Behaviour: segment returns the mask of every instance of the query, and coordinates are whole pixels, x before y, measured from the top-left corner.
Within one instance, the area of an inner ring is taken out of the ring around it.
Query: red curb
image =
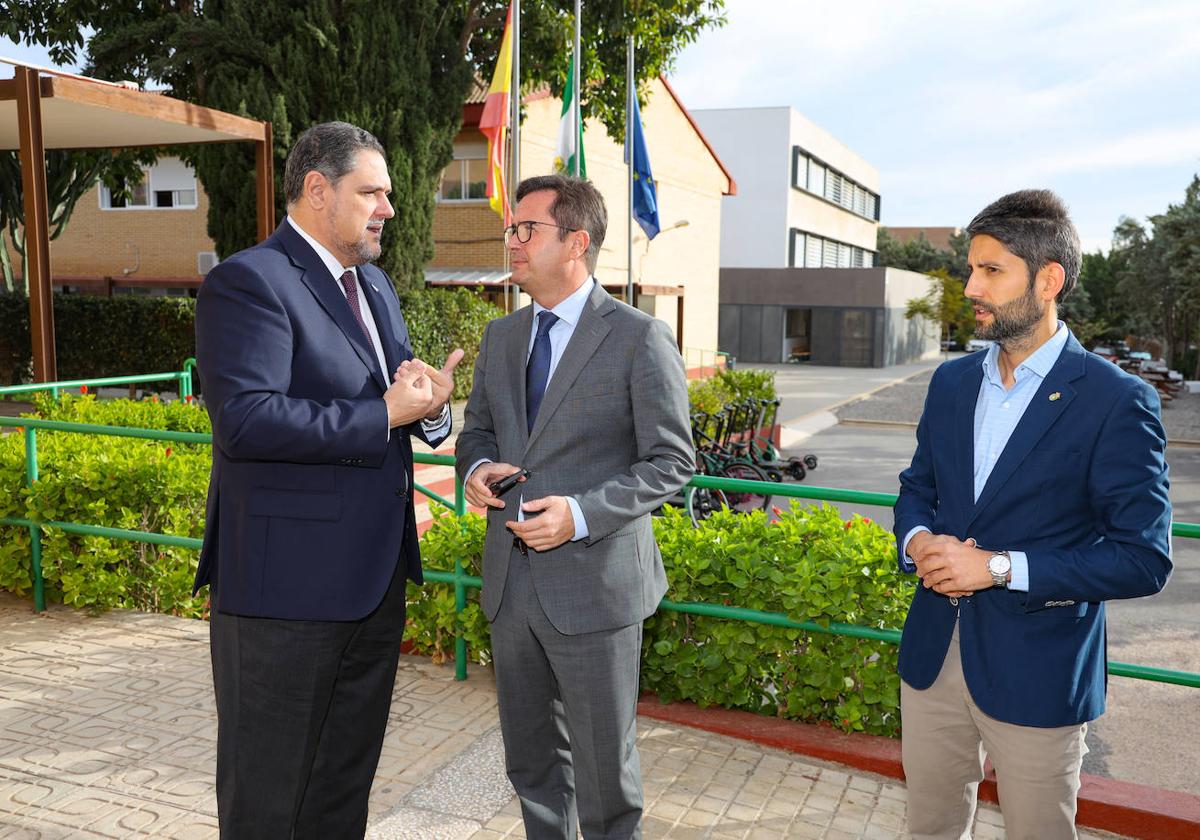
[[[638,704],[638,714],[644,717],[687,726],[829,761],[903,781],[900,740],[862,733],[846,734],[826,725],[816,725],[758,715],[749,712],[716,708],[703,709],[687,701],[663,704],[652,694],[646,693]],[[1082,774],[1076,824],[1147,840],[1194,840],[1200,836],[1200,796],[1090,775]],[[987,777],[980,787],[980,798],[994,803],[998,801],[994,776],[989,766]]]

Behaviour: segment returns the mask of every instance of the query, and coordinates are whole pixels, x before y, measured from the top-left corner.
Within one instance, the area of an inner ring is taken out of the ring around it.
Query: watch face
[[[1011,562],[1009,558],[1002,554],[991,555],[988,561],[988,568],[989,572],[995,575],[1006,575],[1009,571],[1011,566]]]

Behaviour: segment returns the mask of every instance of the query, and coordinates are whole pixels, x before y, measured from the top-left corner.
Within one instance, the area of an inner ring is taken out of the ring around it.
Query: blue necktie
[[[527,365],[526,392],[527,430],[532,431],[545,391],[549,377],[552,351],[548,332],[560,318],[549,310],[542,310],[538,316],[538,329]]]

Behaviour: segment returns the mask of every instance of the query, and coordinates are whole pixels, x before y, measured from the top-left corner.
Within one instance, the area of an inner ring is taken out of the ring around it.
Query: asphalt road
[[[1083,772],[1200,795],[1200,762],[1195,761],[1196,723],[1200,709],[1200,690],[1125,678],[1110,679],[1108,713],[1090,726],[1087,741],[1090,749]],[[1155,597],[1108,604],[1109,656],[1111,660],[1200,673],[1200,549],[1200,540],[1174,539],[1175,570],[1166,589]],[[842,424],[820,431],[793,447],[790,454],[816,453],[820,462],[805,484],[894,493],[898,490],[898,473],[908,465],[916,440],[912,428]],[[1200,522],[1200,448],[1169,448],[1168,454],[1172,483],[1171,492],[1176,521]],[[892,510],[869,506],[839,505],[845,517],[856,511],[891,529]],[[773,504],[787,504],[783,497],[775,497]]]

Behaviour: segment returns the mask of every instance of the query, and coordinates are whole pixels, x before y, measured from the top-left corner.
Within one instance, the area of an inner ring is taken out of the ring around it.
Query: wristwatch
[[[1011,559],[1008,551],[996,551],[987,559],[987,568],[992,578],[993,586],[1007,586],[1008,580],[1008,576],[1011,570]]]

